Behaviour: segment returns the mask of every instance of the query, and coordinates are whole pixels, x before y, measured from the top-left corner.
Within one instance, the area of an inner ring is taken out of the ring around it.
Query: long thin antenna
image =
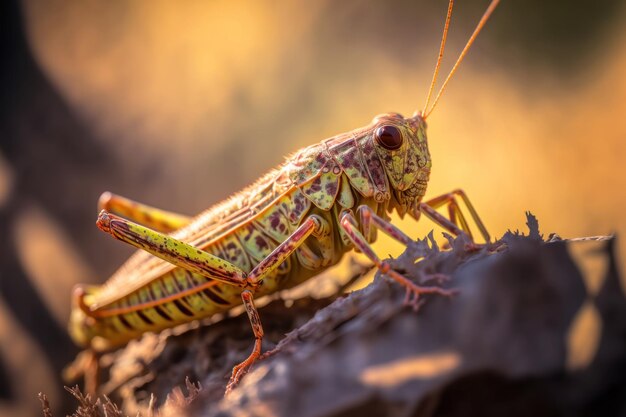
[[[444,53],[447,37],[453,6],[454,0],[450,0],[449,2],[447,14],[442,37],[439,53],[430,87],[428,93],[426,103],[423,108],[426,110],[430,102],[431,96],[434,89],[440,67]]]
[[[431,114],[438,102],[449,81],[459,65],[462,61],[470,47],[473,43],[483,27],[496,7],[499,3],[499,0],[493,0],[480,20],[477,26],[460,55],[449,74],[444,82],[437,95],[430,110],[426,111],[425,108],[425,114],[423,118],[425,119]]]

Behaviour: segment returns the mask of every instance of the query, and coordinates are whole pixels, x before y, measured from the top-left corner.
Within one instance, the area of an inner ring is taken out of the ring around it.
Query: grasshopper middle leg
[[[454,291],[448,290],[435,286],[418,286],[410,280],[391,268],[391,265],[386,261],[380,259],[359,228],[356,219],[350,211],[346,211],[341,215],[340,225],[354,245],[375,264],[379,271],[400,284],[407,290],[407,295],[412,295],[412,297],[407,296],[406,301],[416,308],[419,306],[419,296],[422,294],[438,294],[446,296],[454,295]],[[368,229],[372,225],[378,228],[393,238],[403,243],[407,243],[411,240],[402,232],[390,223],[377,215],[368,206],[362,206],[357,209],[361,214],[361,229]]]

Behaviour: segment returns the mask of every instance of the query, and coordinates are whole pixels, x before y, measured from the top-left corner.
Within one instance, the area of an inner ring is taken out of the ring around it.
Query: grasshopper
[[[367,126],[329,138],[299,151],[247,188],[193,218],[157,209],[108,193],[102,195],[97,226],[114,237],[140,249],[101,287],[76,286],[68,331],[75,342],[93,352],[102,352],[119,347],[146,332],[155,332],[225,311],[243,303],[253,330],[254,344],[251,354],[233,369],[225,393],[229,393],[261,354],[263,329],[253,298],[295,286],[337,263],[344,254],[354,248],[365,254],[382,273],[406,289],[407,302],[416,306],[422,294],[452,295],[452,291],[436,286],[419,286],[391,268],[388,262],[379,258],[371,247],[378,229],[407,246],[413,240],[390,222],[389,214],[393,211],[419,219],[422,214],[455,235],[465,233],[473,240],[469,224],[460,208],[460,202],[464,203],[484,240],[491,241],[486,228],[464,192],[460,189],[422,203],[431,170],[431,159],[427,145],[426,120],[435,107],[448,82],[478,34],[497,5],[499,0],[492,1],[429,108],[429,104],[443,55],[453,4],[450,0],[438,58],[423,113],[417,112],[409,118],[393,113],[379,115]],[[448,218],[435,210],[444,206],[448,208]]]

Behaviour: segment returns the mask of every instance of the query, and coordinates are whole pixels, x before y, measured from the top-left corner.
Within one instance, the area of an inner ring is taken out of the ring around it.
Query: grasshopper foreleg
[[[358,228],[356,220],[350,211],[346,211],[341,215],[340,225],[354,245],[375,264],[379,271],[400,284],[407,290],[407,294],[413,297],[408,297],[404,300],[415,308],[419,308],[419,296],[423,294],[438,294],[446,296],[454,295],[454,291],[444,289],[440,287],[432,286],[418,286],[410,280],[391,268],[390,264],[386,261],[381,260],[376,254],[371,246]],[[359,208],[362,213],[369,213],[370,221],[368,223],[378,228],[403,243],[407,242],[408,237],[398,229],[385,220],[376,215],[370,210]]]
[[[423,213],[433,221],[457,236],[464,232],[473,240],[472,232],[466,219],[461,210],[456,197],[459,196],[466,206],[474,222],[486,243],[490,242],[490,236],[477,212],[464,191],[459,188],[449,193],[441,195],[419,205],[418,210]],[[446,204],[448,205],[449,220],[434,210]]]
[[[99,211],[103,210],[127,217],[136,222],[161,232],[170,232],[187,225],[191,220],[189,217],[179,214],[155,208],[126,198],[109,192],[104,192],[100,197],[98,203]]]

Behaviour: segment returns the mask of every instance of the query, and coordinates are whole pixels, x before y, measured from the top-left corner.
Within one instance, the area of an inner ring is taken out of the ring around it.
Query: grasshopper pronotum
[[[90,288],[79,286],[74,290],[74,304],[69,326],[71,336],[77,343],[94,351],[103,351],[120,346],[148,331],[158,331],[228,310],[243,302],[253,329],[255,341],[252,353],[245,361],[234,367],[226,392],[232,389],[260,355],[263,329],[252,298],[302,283],[337,262],[346,252],[355,247],[365,254],[382,273],[406,288],[408,301],[416,306],[419,295],[432,293],[449,295],[450,291],[434,286],[418,286],[393,269],[376,255],[370,246],[378,229],[407,245],[412,239],[389,222],[389,213],[395,210],[402,216],[408,214],[417,219],[423,214],[455,235],[466,233],[471,237],[470,227],[459,206],[462,200],[485,241],[490,241],[489,234],[466,195],[460,189],[422,203],[430,173],[431,160],[427,144],[425,119],[431,114],[450,78],[498,3],[492,1],[434,100],[432,106],[428,108],[443,54],[453,4],[450,0],[439,54],[423,113],[417,112],[409,119],[395,113],[379,115],[368,126],[338,135],[298,151],[255,183],[227,200],[192,218],[156,209],[107,193],[100,198],[101,211],[96,224],[105,232],[140,249],[101,287]],[[449,219],[438,213],[436,208],[448,206]],[[111,213],[117,213],[144,225],[140,225]]]

